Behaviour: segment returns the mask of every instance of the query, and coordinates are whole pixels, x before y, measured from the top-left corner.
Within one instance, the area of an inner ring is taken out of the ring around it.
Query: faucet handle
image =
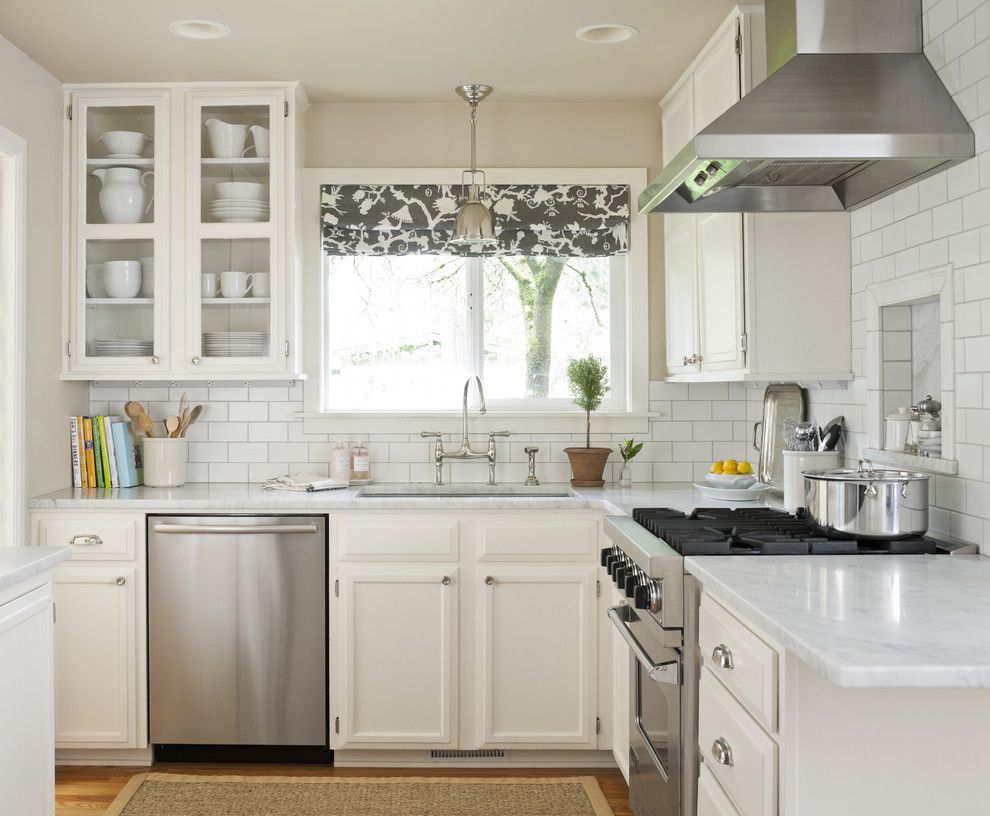
[[[506,431],[490,431],[488,435],[490,439],[497,437],[510,437],[512,432]]]
[[[443,435],[441,432],[421,431],[420,436],[423,438],[428,438],[441,439]]]

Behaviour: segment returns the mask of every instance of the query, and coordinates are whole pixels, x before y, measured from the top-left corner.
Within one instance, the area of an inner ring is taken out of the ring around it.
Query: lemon
[[[724,464],[722,460],[718,460],[713,463],[710,470],[710,473],[717,474],[722,473]]]
[[[743,461],[738,464],[737,470],[740,475],[751,475],[753,472],[753,468],[751,463],[747,461]]]
[[[737,460],[733,459],[728,459],[724,461],[723,468],[723,472],[730,473],[728,472],[735,473],[738,471],[738,464]]]

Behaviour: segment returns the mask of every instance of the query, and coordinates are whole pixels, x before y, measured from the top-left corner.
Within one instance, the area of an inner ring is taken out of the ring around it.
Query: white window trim
[[[320,224],[320,186],[327,184],[460,184],[461,168],[312,168],[303,170],[302,198],[303,278],[303,324],[312,328],[304,334],[302,367],[308,377],[304,386],[304,431],[318,433],[414,433],[422,429],[454,433],[460,428],[460,411],[414,412],[342,412],[322,410],[321,395],[325,359],[323,338],[326,330],[321,302],[323,281]],[[649,355],[648,298],[648,240],[647,217],[631,210],[627,285],[625,293],[625,321],[627,329],[624,370],[614,379],[624,387],[626,410],[597,412],[593,421],[594,433],[644,432],[648,429]],[[636,194],[648,184],[647,168],[485,168],[489,184],[627,184],[630,188],[633,208]],[[506,409],[493,405],[485,417],[472,417],[472,428],[480,433],[496,430],[578,433],[584,431],[584,415],[579,409],[530,411]],[[459,393],[463,383],[451,382],[452,392]]]

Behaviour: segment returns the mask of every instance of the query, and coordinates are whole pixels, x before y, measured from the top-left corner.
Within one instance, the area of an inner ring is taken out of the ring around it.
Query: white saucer
[[[723,501],[759,501],[770,488],[768,484],[757,483],[746,489],[713,487],[709,484],[695,483],[694,487],[700,491],[706,498]]]

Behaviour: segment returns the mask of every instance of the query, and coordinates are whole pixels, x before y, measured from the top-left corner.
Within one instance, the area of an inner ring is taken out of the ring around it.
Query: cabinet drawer
[[[342,517],[338,519],[336,530],[338,558],[344,561],[391,561],[398,557],[412,561],[456,561],[458,557],[458,522],[455,516],[423,516],[410,514],[393,516],[367,516],[350,518]]]
[[[47,514],[35,516],[33,540],[41,546],[70,546],[73,551],[71,560],[132,560],[136,557],[138,542],[143,540],[144,515],[125,514],[109,516],[79,512],[78,513],[51,515]]]
[[[571,519],[551,519],[523,516],[510,516],[503,518],[481,519],[478,523],[478,556],[480,561],[583,561],[596,559],[599,552],[599,525],[597,519],[586,517]]]
[[[775,733],[777,726],[778,669],[778,653],[724,609],[706,597],[701,604],[699,623],[699,643],[703,662],[766,729]]]
[[[739,816],[738,812],[732,804],[706,765],[701,764],[698,783],[697,810],[697,816]]]
[[[777,809],[777,746],[746,711],[726,690],[707,667],[702,671],[699,699],[699,749],[705,763],[742,816],[775,816]]]

